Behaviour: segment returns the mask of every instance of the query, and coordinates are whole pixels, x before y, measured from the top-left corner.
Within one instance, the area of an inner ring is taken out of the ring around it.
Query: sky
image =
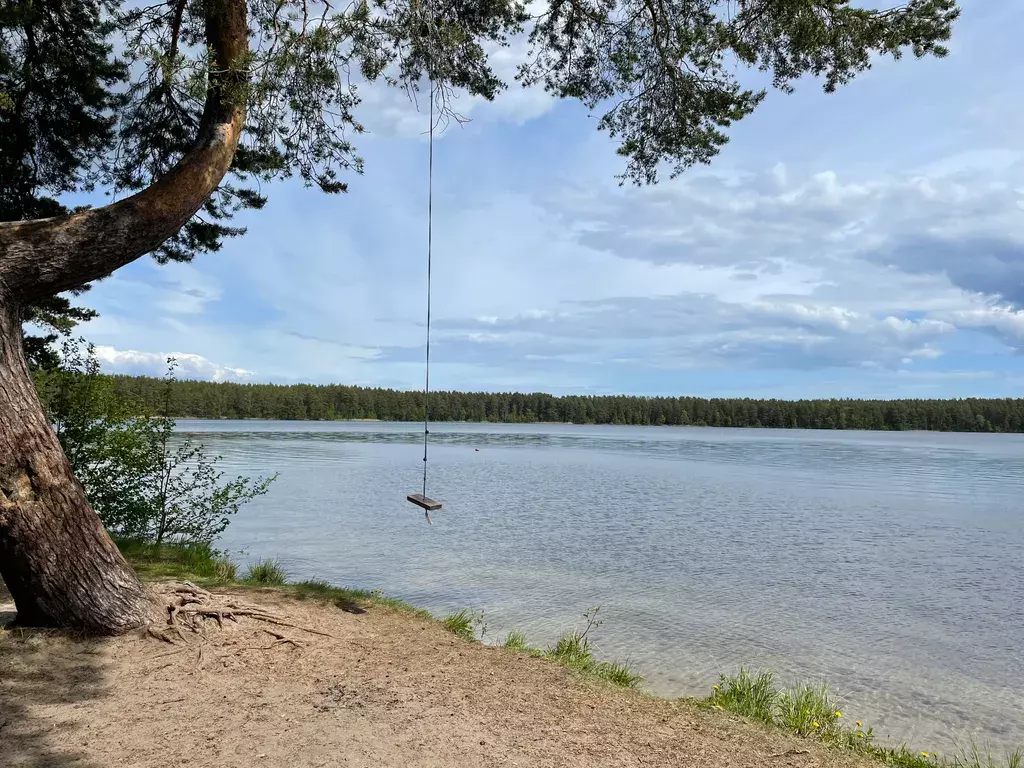
[[[714,162],[648,188],[618,185],[624,162],[584,108],[514,84],[493,103],[463,97],[456,106],[473,120],[435,140],[431,386],[438,389],[567,393],[777,397],[1018,397],[1024,394],[1024,109],[1019,96],[1024,60],[1013,48],[1024,18],[1020,0],[964,0],[947,59],[883,61],[832,95],[808,78],[791,95],[773,90],[759,109],[731,129],[731,140]],[[338,383],[413,389],[424,385],[427,120],[398,90],[370,88],[357,116],[370,130],[357,144],[367,172],[348,178],[350,193],[328,196],[293,182],[271,184],[267,208],[239,217],[249,234],[190,264],[159,266],[148,257],[119,270],[83,297],[101,316],[81,327],[109,372],[163,374],[167,355],[178,357],[180,377],[225,381]],[[494,59],[499,71],[509,75],[526,48],[519,42]]]

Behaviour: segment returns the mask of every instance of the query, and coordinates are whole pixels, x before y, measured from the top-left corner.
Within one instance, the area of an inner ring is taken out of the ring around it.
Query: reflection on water
[[[430,528],[404,496],[421,488],[421,424],[181,421],[178,429],[197,433],[232,472],[281,474],[268,495],[245,507],[224,535],[223,547],[244,551],[243,558],[280,557],[293,578],[325,578],[335,583],[381,589],[439,613],[463,607],[484,609],[491,642],[513,627],[525,630],[535,644],[548,644],[599,603],[605,620],[595,637],[603,655],[632,658],[656,694],[703,694],[720,672],[741,664],[773,668],[781,678],[824,678],[846,699],[846,712],[873,725],[881,736],[949,750],[952,738],[970,737],[996,746],[1024,743],[1024,652],[1024,514],[1021,509],[1024,438],[1019,436],[517,425],[431,425],[430,495],[445,502]]]

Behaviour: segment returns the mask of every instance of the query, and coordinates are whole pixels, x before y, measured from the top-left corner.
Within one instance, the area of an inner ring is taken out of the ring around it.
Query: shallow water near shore
[[[604,623],[593,632],[601,657],[631,659],[654,693],[666,696],[705,695],[720,672],[733,673],[740,664],[774,670],[779,680],[825,679],[844,700],[844,716],[873,725],[879,737],[943,751],[968,738],[998,748],[1024,744],[1024,503],[1024,436],[530,425],[434,424],[431,430],[428,494],[444,502],[431,527],[405,496],[422,490],[422,425],[369,422],[178,421],[179,430],[197,434],[231,474],[281,473],[269,494],[244,507],[219,543],[241,561],[277,557],[293,579],[322,578],[339,585],[375,588],[440,614],[461,608],[483,609],[487,642],[497,642],[511,629],[523,629],[533,645],[548,645],[597,604]]]

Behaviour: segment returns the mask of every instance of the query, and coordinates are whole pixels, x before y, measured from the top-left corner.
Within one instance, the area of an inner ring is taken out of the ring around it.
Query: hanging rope
[[[431,295],[432,228],[432,188],[433,166],[434,110],[435,91],[433,80],[430,80],[430,119],[428,145],[428,193],[427,238],[427,300],[426,323],[426,367],[424,394],[424,442],[423,465],[423,496],[426,496],[427,482],[427,475],[429,420],[429,377],[430,343]]]

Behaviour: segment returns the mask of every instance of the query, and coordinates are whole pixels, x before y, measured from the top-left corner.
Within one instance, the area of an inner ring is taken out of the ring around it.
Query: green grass
[[[587,635],[590,627],[583,631],[573,630],[563,635],[546,653],[545,657],[584,676],[605,681],[618,686],[634,689],[638,687],[642,680],[642,676],[636,673],[628,663],[599,661],[594,657],[591,643]]]
[[[284,586],[287,582],[287,575],[277,560],[257,560],[249,566],[245,575],[241,581],[246,584],[257,586]]]
[[[424,609],[414,607],[403,601],[385,596],[381,592],[333,586],[322,580],[310,580],[286,586],[288,591],[301,600],[314,600],[324,603],[330,603],[347,612],[360,612],[371,606],[378,606],[417,616],[424,619],[432,619],[431,614]]]
[[[772,673],[766,672],[753,675],[742,667],[736,676],[731,677],[721,676],[719,683],[714,688],[714,692],[708,700],[712,707],[729,711],[756,721],[768,724],[774,724],[778,692],[775,688]]]
[[[222,553],[205,544],[169,542],[159,545],[135,540],[115,538],[115,542],[124,556],[143,580],[184,580],[207,586],[239,585],[252,586],[275,586],[290,592],[300,600],[313,599],[355,612],[371,606],[385,607],[427,619],[433,619],[429,612],[374,591],[336,587],[323,580],[306,581],[295,584],[286,584],[286,574],[276,561],[257,562],[250,567],[242,580],[238,579],[237,566]]]
[[[510,650],[522,652],[532,652],[541,653],[536,649],[534,649],[529,646],[525,633],[517,630],[510,631],[502,643],[502,647]]]
[[[735,676],[722,675],[710,696],[697,702],[701,706],[728,711],[746,718],[791,732],[799,736],[818,740],[827,746],[853,751],[876,759],[883,764],[897,768],[1024,768],[1024,754],[1019,750],[997,757],[974,744],[954,755],[942,755],[931,750],[913,751],[905,745],[889,746],[874,743],[873,728],[865,729],[858,720],[851,726],[842,714],[839,701],[824,684],[800,684],[788,689],[776,688],[771,671],[752,673],[742,667]]]
[[[211,585],[231,583],[237,578],[237,566],[220,552],[205,543],[168,543],[156,544],[128,539],[114,539],[117,546],[142,579],[150,580],[173,579]]]
[[[587,613],[588,627],[582,631],[575,630],[566,633],[549,649],[545,651],[530,645],[524,632],[516,630],[510,631],[501,644],[504,649],[528,654],[535,657],[544,658],[572,670],[583,677],[606,682],[614,685],[631,689],[638,688],[643,678],[627,663],[612,661],[598,661],[594,656],[588,633],[596,623],[588,620],[592,617]]]
[[[477,633],[477,626],[482,625],[482,614],[472,612],[462,609],[445,617],[441,622],[442,626],[446,629],[462,639],[473,642],[478,640]]]

